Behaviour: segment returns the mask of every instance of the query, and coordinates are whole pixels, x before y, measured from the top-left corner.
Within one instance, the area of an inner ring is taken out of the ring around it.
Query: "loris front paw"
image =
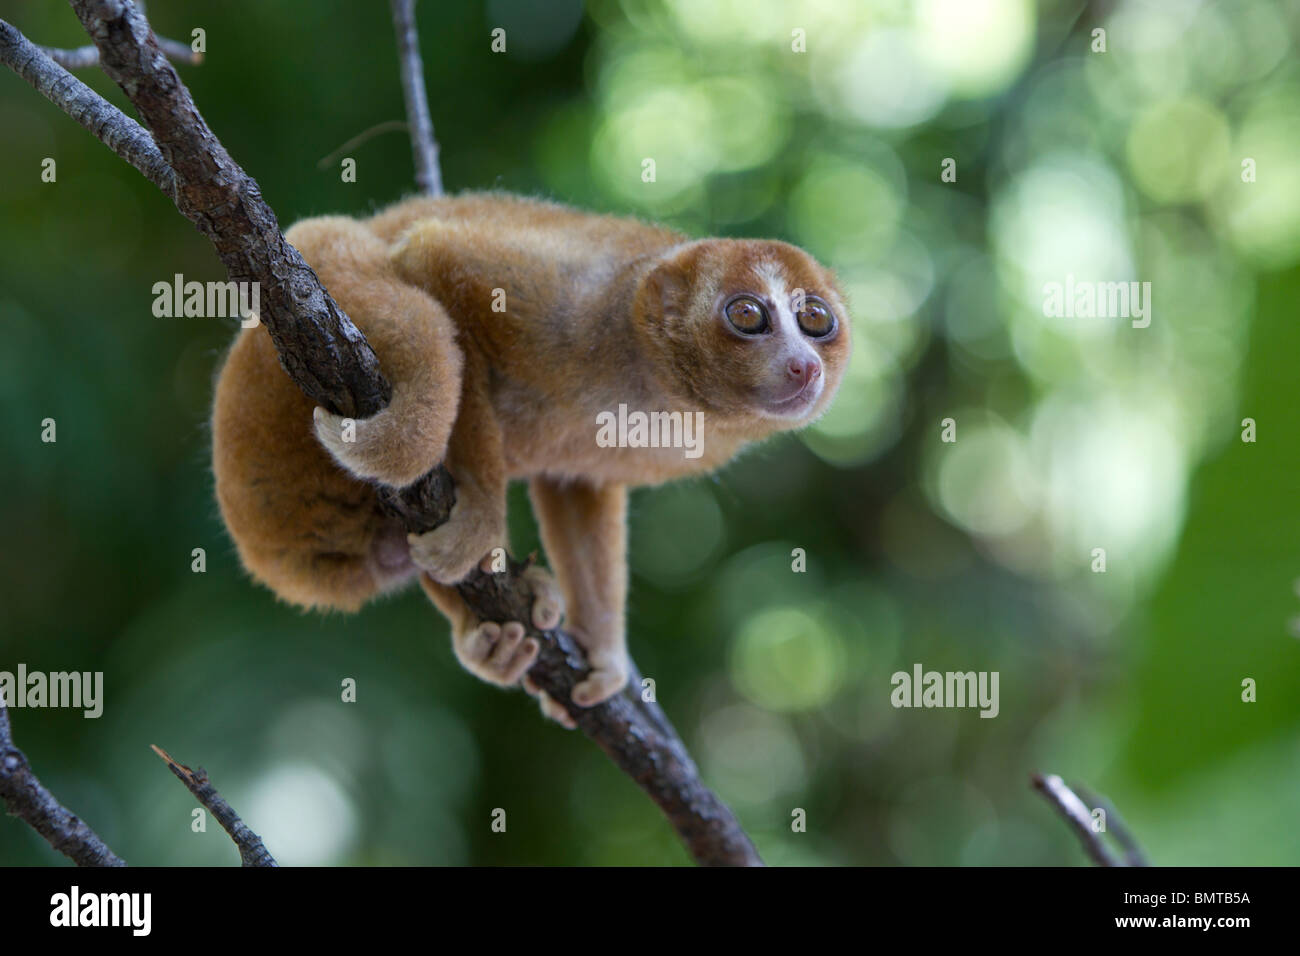
[[[540,646],[536,639],[525,637],[524,625],[516,621],[501,624],[494,622],[481,622],[463,634],[452,635],[455,655],[464,668],[484,681],[506,688],[517,684],[536,659]]]
[[[528,692],[537,698],[545,715],[571,729],[576,726],[565,709],[529,680],[525,674],[535,661],[539,650],[537,639],[525,637],[525,626],[517,621],[500,623],[477,621],[471,618],[467,626],[453,631],[453,647],[458,660],[471,673],[488,682],[502,686],[511,686],[521,681]],[[533,626],[540,630],[548,630],[560,624],[564,610],[562,593],[548,571],[535,566],[525,570],[524,575],[532,590],[533,600],[530,612]]]
[[[314,429],[318,440],[341,466],[354,475],[365,480],[376,480],[394,487],[402,487],[412,481],[410,456],[407,442],[395,441],[393,433],[396,423],[393,411],[387,408],[368,418],[352,419],[337,415],[319,406],[314,409]],[[416,477],[421,473],[416,467]]]
[[[437,582],[448,584],[459,583],[478,563],[489,561],[493,550],[505,544],[505,517],[501,509],[480,501],[465,489],[458,489],[458,497],[448,520],[432,531],[422,534],[408,534],[411,560]]]
[[[314,430],[318,440],[341,466],[358,478],[377,481],[394,488],[406,487],[426,473],[444,457],[450,423],[441,420],[437,397],[421,393],[414,386],[399,384],[394,387],[392,399],[384,409],[367,418],[348,419],[317,406],[314,410]]]

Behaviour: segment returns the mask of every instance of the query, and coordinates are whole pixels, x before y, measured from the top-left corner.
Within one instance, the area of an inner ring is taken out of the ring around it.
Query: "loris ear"
[[[689,285],[686,271],[677,259],[673,258],[662,262],[646,277],[643,289],[644,303],[652,313],[657,313],[667,318],[681,315],[686,308]]]
[[[680,317],[688,310],[690,297],[705,241],[697,241],[680,246],[666,253],[643,281],[642,292],[644,305],[665,318]]]

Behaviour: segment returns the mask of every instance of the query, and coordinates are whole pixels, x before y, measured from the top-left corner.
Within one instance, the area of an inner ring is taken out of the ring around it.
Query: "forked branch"
[[[22,819],[41,835],[54,849],[63,854],[80,866],[115,867],[126,865],[87,824],[65,808],[41,783],[32,770],[25,755],[14,743],[7,708],[0,694],[0,798],[9,813]]]

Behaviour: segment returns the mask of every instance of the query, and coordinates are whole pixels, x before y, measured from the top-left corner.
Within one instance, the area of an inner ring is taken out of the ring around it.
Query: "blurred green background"
[[[1109,796],[1157,864],[1300,864],[1294,795],[1300,791],[1300,536],[1296,302],[1300,286],[1300,13],[1294,3],[774,0],[497,0],[418,7],[427,80],[448,189],[501,188],[664,221],[694,234],[783,237],[836,268],[851,300],[857,350],[835,407],[813,430],[759,447],[713,479],[636,493],[632,504],[630,648],[714,786],[774,864],[1058,864],[1084,861],[1070,833],[1028,786],[1031,771],[1055,772]],[[191,833],[192,800],[147,748],[153,742],[204,768],[283,864],[684,864],[688,859],[655,807],[587,741],[541,720],[529,698],[488,688],[454,664],[444,623],[416,589],[348,617],[298,614],[242,575],[217,513],[208,463],[211,379],[234,322],[152,316],[154,281],[225,278],[209,245],[159,192],[8,71],[0,75],[0,460],[1,669],[104,671],[105,713],[13,710],[14,734],[45,783],[133,864],[235,864],[237,854],[217,825]],[[208,122],[287,225],[306,215],[371,212],[413,190],[409,146],[400,132],[355,147],[357,182],[316,164],[356,134],[403,113],[387,3],[154,2],[154,27],[177,40],[206,30],[207,62],[180,70]],[[890,674],[913,667],[1000,672],[1000,714],[892,708]],[[1065,278],[1152,282],[1152,323],[1044,317],[1042,289]],[[0,12],[37,42],[71,47],[86,42],[66,4],[5,1]],[[64,862],[21,822],[0,820],[0,864]],[[514,489],[511,532],[517,553],[538,546],[523,490]],[[81,76],[128,112],[119,90],[92,69]],[[43,418],[57,419],[57,444],[39,440]],[[356,704],[339,702],[345,677],[359,682]],[[43,158],[57,159],[57,183],[40,181]],[[507,833],[490,831],[492,809],[507,810]],[[791,549],[806,549],[807,572],[791,572]],[[1243,678],[1258,682],[1258,702],[1241,702]],[[807,811],[807,833],[790,832],[793,809]],[[506,53],[490,52],[493,28],[506,29]],[[956,420],[957,443],[940,441],[942,419]],[[643,158],[656,159],[657,182],[641,181]],[[190,571],[196,547],[207,549],[207,572]],[[1107,571],[1093,573],[1093,548],[1106,548]],[[1246,417],[1257,422],[1258,442],[1240,440]]]

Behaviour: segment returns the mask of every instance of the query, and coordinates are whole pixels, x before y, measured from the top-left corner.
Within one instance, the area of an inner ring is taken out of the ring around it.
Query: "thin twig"
[[[71,49],[63,49],[48,47],[39,48],[55,62],[67,70],[83,69],[98,65],[99,61],[99,51],[95,46],[90,45]],[[196,51],[186,44],[165,37],[155,36],[160,49],[172,62],[184,65],[200,65],[204,59],[204,54]]]
[[[1081,798],[1093,806],[1103,809],[1106,815],[1107,830],[1121,847],[1125,855],[1125,864],[1130,867],[1146,867],[1150,865],[1143,851],[1118,811],[1109,800],[1076,783],[1074,788]]]
[[[1096,864],[1106,867],[1115,867],[1121,865],[1105,846],[1099,834],[1093,830],[1091,811],[1079,796],[1057,775],[1032,774],[1031,780],[1033,785],[1056,809],[1078,836],[1086,853]]]
[[[277,863],[263,844],[261,838],[249,828],[210,782],[206,772],[201,768],[194,770],[176,761],[166,752],[154,744],[150,747],[161,758],[197,799],[218,821],[238,847],[243,867],[278,867]]]
[[[32,771],[25,755],[13,742],[8,711],[0,694],[0,796],[9,814],[19,817],[39,833],[56,850],[83,867],[120,867],[126,865],[87,824],[62,806],[42,784]]]
[[[422,193],[435,196],[443,193],[437,146],[428,104],[414,11],[415,0],[391,0],[392,15],[397,38],[402,85],[410,130],[416,181]]]
[[[366,142],[373,137],[387,132],[404,131],[408,130],[408,124],[400,119],[380,122],[350,139],[330,154],[320,160],[317,164],[317,169],[325,169],[331,166],[339,157]]]

